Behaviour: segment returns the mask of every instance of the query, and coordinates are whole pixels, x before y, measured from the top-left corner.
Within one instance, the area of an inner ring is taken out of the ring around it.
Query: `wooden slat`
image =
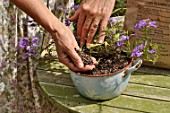
[[[155,113],[170,113],[170,102],[159,101],[155,100],[146,99],[142,98],[129,96],[125,96],[123,95],[109,101],[104,102],[101,104],[105,104],[105,105],[118,107],[124,109],[122,108],[126,109],[124,108],[129,109],[134,109],[138,111],[152,112]]]
[[[143,111],[140,111],[132,109],[126,109],[112,106],[112,107],[105,105],[101,104],[101,102],[97,102],[99,103],[93,104],[91,103],[90,105],[90,103],[83,106],[84,105],[76,105],[78,106],[70,107],[70,109],[72,109],[74,111],[78,111],[80,113],[141,113],[141,112],[143,113]],[[54,100],[58,102],[71,103],[71,102],[75,103],[75,101],[73,100],[65,99],[57,97],[53,97]]]
[[[153,99],[143,98],[142,92],[139,94],[142,96],[135,97],[135,94],[134,96],[130,96],[122,95],[112,100],[100,102],[103,105],[109,107],[114,108],[129,109],[127,110],[142,112],[140,111],[147,112],[156,112],[163,108],[165,110],[161,111],[164,113],[168,113],[170,112],[169,105],[170,107],[170,102],[155,100]],[[41,85],[46,92],[48,93],[49,97],[55,99],[54,101],[60,102],[66,106],[68,107],[66,108],[72,107],[79,108],[78,106],[82,106],[81,109],[84,109],[84,112],[87,113],[89,112],[85,112],[86,110],[86,105],[96,104],[99,102],[95,101],[91,101],[81,97],[78,93],[76,89],[73,87],[66,86],[46,83],[41,83]],[[151,96],[150,93],[149,96]],[[93,108],[96,109],[98,108]],[[147,96],[146,94],[145,96]]]
[[[140,67],[137,71],[137,72],[146,74],[159,75],[165,75],[170,76],[170,69],[164,69],[153,67],[144,66]]]
[[[143,85],[138,84],[134,84],[130,83],[123,93],[124,94],[133,96],[146,98],[153,99],[157,100],[170,102],[170,89],[156,87]]]
[[[149,75],[145,74],[147,75],[141,74],[137,74],[139,75],[133,74],[131,77],[130,82],[135,83],[143,84],[148,85],[162,87],[170,88],[170,83],[169,80],[170,82],[170,77],[169,76],[157,75]]]
[[[71,78],[66,68],[61,71],[59,69],[63,67],[60,64],[48,61],[48,65],[43,65],[38,68],[37,73],[39,82],[42,89],[47,97],[58,106],[69,112],[82,113],[141,113],[139,112],[146,113],[170,113],[170,78],[168,71],[170,70],[160,71],[161,73],[160,75],[158,70],[156,73],[158,74],[153,74],[156,71],[150,70],[150,74],[146,74],[147,69],[143,69],[146,71],[141,70],[137,71],[141,73],[132,74],[131,78],[127,87],[123,93],[118,97],[114,99],[107,101],[95,101],[89,100],[81,96],[75,88],[71,80]],[[144,72],[145,74],[144,74],[140,72]]]
[[[61,72],[56,72],[41,70],[37,70],[37,73],[39,82],[43,82],[47,83],[58,84],[63,85],[74,86],[72,80],[71,82],[71,78],[69,74],[59,73]]]

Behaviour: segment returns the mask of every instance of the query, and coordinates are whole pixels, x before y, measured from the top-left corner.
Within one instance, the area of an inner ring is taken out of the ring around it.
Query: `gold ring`
[[[98,28],[98,25],[96,24],[93,25],[94,28]]]

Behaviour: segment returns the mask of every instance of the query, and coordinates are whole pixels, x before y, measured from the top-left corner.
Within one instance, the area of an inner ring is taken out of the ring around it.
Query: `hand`
[[[60,29],[62,29],[57,33],[52,33],[53,39],[55,40],[58,56],[59,61],[66,65],[69,68],[74,71],[86,71],[91,70],[96,66],[92,65],[86,65],[84,68],[84,65],[81,59],[75,50],[79,50],[79,47],[75,39],[75,38],[72,33],[69,29],[69,28],[65,26],[65,25],[61,23]],[[94,59],[93,60],[95,65],[97,61]]]
[[[44,4],[42,0],[12,0],[14,4],[18,6],[19,8],[25,12],[30,16],[37,22],[47,30],[53,36],[53,40],[54,38],[56,44],[59,61],[66,65],[69,68],[74,71],[83,71],[92,70],[94,67],[94,65],[88,65],[84,67],[84,65],[81,59],[77,53],[76,53],[75,49],[79,49],[78,45],[73,35],[69,29],[58,19],[54,16],[51,12]],[[95,65],[96,61],[94,60],[93,60]],[[47,16],[44,16],[45,15]],[[70,61],[71,60],[73,61]]]
[[[112,12],[113,8],[114,8],[115,0],[83,0],[79,8],[75,13],[69,20],[72,21],[78,20],[77,29],[77,34],[79,39],[80,37],[80,44],[83,45],[86,43],[91,43],[95,34],[98,29],[98,26],[100,26],[100,34],[98,38],[98,42],[101,43],[103,43],[105,37],[105,33],[102,32],[102,30],[106,30],[107,24]],[[85,38],[87,37],[87,42],[85,42]]]

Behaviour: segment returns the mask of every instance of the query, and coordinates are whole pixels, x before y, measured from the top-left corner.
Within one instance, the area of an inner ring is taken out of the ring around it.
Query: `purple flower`
[[[37,46],[37,44],[39,41],[39,40],[36,36],[33,40],[32,38],[32,41],[31,41],[33,45],[33,46]]]
[[[26,46],[26,50],[31,51],[32,49],[32,47],[30,46]]]
[[[139,49],[142,50],[147,44],[147,40],[146,42],[140,45],[139,44]]]
[[[145,20],[140,20],[135,26],[136,29],[139,30],[142,28],[143,28],[147,27],[149,22],[150,22],[150,19],[143,19]]]
[[[142,50],[147,44],[147,40],[146,42],[140,45],[135,47],[131,55],[131,57],[139,57],[143,55],[143,54],[144,53],[139,51]]]
[[[57,5],[57,9],[61,11],[63,10],[63,9],[62,5],[59,5],[58,7]]]
[[[120,21],[122,19],[118,17],[113,18],[117,21]]]
[[[152,49],[154,50],[148,50],[148,51],[150,54],[154,54],[156,51],[156,49]]]
[[[65,11],[65,15],[68,15],[68,11]]]
[[[127,36],[123,35],[119,37],[123,40],[122,41],[128,40],[130,38]]]
[[[26,48],[27,44],[28,46],[29,40],[27,37],[25,37],[19,42],[19,46],[22,48]]]
[[[24,49],[24,52],[26,49],[26,52],[23,57],[26,58],[31,56],[35,56],[37,54],[38,46],[39,39],[37,38],[38,37],[32,36],[28,38],[26,37],[25,37],[19,42],[19,46],[23,49]]]
[[[115,42],[115,44],[118,48],[119,47],[123,45],[123,42],[122,41],[119,41]]]
[[[156,21],[150,21],[149,24],[149,26],[157,28],[156,23]]]
[[[71,23],[70,22],[67,18],[65,21],[65,25],[68,26],[70,26]]]
[[[113,26],[114,24],[114,19],[112,18],[110,18],[109,21]]]
[[[148,23],[147,25],[146,20],[140,20],[142,21],[138,21],[140,22],[136,24],[135,28],[138,30],[140,30],[142,27],[144,27],[142,28],[147,27]]]
[[[131,57],[139,57],[143,55],[143,52],[135,51],[131,54]]]
[[[75,12],[79,7],[79,5],[74,5],[73,8]]]

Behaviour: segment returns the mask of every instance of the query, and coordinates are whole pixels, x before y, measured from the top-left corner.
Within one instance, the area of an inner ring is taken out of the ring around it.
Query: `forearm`
[[[51,33],[58,32],[61,25],[60,19],[59,21],[50,11],[45,5],[42,0],[12,0],[13,3],[26,13],[31,17],[38,23],[42,26],[48,31]]]

